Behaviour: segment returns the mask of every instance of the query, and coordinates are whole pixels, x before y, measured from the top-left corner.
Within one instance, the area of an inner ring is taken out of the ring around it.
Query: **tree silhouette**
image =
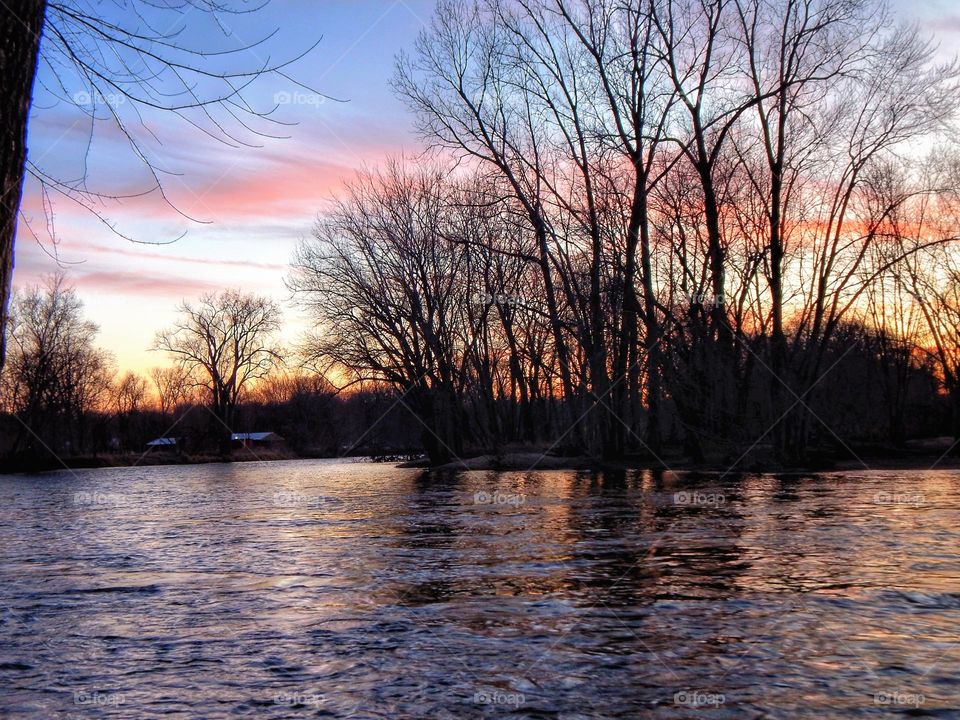
[[[170,353],[197,386],[206,392],[210,407],[220,424],[219,433],[228,439],[233,427],[236,408],[242,393],[251,382],[263,377],[276,366],[283,363],[282,354],[272,338],[280,326],[280,310],[272,300],[236,290],[228,290],[217,294],[207,294],[196,304],[185,302],[180,306],[180,319],[173,327],[158,333],[155,347]]]

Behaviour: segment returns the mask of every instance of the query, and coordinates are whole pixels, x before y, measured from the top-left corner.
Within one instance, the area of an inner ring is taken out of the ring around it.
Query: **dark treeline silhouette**
[[[541,440],[609,459],[640,451],[657,456],[667,443],[680,443],[694,459],[768,443],[779,461],[800,462],[813,444],[844,444],[840,431],[902,443],[918,422],[958,413],[954,285],[958,166],[948,143],[958,97],[958,66],[936,64],[934,47],[913,28],[894,23],[885,5],[873,0],[654,0],[642,3],[562,0],[441,2],[411,54],[399,59],[394,85],[416,115],[421,135],[438,151],[435,168],[398,162],[362,178],[318,224],[314,239],[301,247],[290,283],[319,326],[311,353],[358,380],[389,381],[424,425],[424,446],[436,462],[508,440]],[[939,143],[938,153],[921,157],[919,143]]]
[[[97,327],[84,318],[82,303],[63,275],[54,275],[42,285],[13,295],[9,359],[0,384],[1,455],[7,468],[57,467],[60,462],[83,463],[178,461],[213,459],[226,455],[245,460],[295,456],[407,453],[418,450],[418,437],[410,432],[413,420],[396,403],[389,388],[372,384],[346,396],[318,374],[280,367],[272,340],[279,319],[276,305],[267,299],[231,290],[182,305],[177,326],[158,333],[157,347],[166,349],[172,365],[153,368],[146,377],[132,371],[117,373],[110,353],[95,345]],[[229,441],[232,432],[271,432],[283,439],[282,447],[245,447]],[[158,438],[176,438],[177,445],[150,447],[146,443]]]
[[[265,447],[236,444],[227,452],[223,451],[221,427],[203,402],[183,403],[167,414],[148,404],[133,411],[119,412],[106,402],[84,412],[79,423],[68,424],[65,413],[47,411],[32,417],[18,414],[25,424],[0,410],[0,471],[48,469],[89,465],[176,463],[230,459],[248,461],[309,457],[369,456],[375,458],[416,456],[420,447],[415,421],[395,403],[392,392],[386,389],[368,389],[343,397],[301,388],[289,396],[250,399],[238,405],[238,427],[273,432],[282,437],[282,445]],[[160,437],[176,438],[177,447],[148,447],[147,442]]]
[[[767,366],[768,337],[740,330],[731,357],[745,376],[729,391],[730,403],[697,407],[697,414],[688,413],[684,404],[720,391],[710,384],[722,382],[704,357],[697,366],[688,357],[690,301],[674,302],[658,352],[661,364],[658,448],[648,445],[649,405],[641,395],[631,409],[615,414],[611,399],[590,392],[588,359],[581,348],[569,358],[580,401],[567,402],[550,327],[550,313],[539,278],[508,213],[477,200],[478,188],[423,167],[408,172],[395,163],[385,174],[369,175],[318,226],[316,239],[301,246],[290,283],[318,324],[318,333],[306,346],[315,367],[351,378],[353,382],[386,381],[397,390],[397,402],[417,417],[424,449],[436,463],[524,444],[556,452],[602,454],[602,418],[592,413],[605,408],[627,433],[623,455],[642,455],[655,461],[665,449],[682,449],[693,459],[737,458],[762,449],[769,461],[784,460],[773,440],[771,397],[782,382]],[[871,289],[862,314],[851,311],[832,328],[829,342],[792,341],[789,361],[796,367],[818,363],[822,371],[810,380],[811,391],[793,394],[790,410],[798,413],[793,461],[803,460],[809,448],[854,452],[848,444],[902,447],[907,439],[952,433],[952,401],[940,361],[926,342],[930,335],[914,300],[913,311],[882,312],[875,305],[907,291],[883,294],[879,285]],[[565,341],[574,327],[575,309],[560,305]],[[903,281],[901,274],[884,274],[890,283]]]

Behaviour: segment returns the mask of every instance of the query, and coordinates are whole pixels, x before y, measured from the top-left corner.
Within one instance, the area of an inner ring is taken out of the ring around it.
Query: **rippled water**
[[[0,477],[0,716],[35,718],[219,718],[223,717],[454,718],[486,717],[577,718],[805,718],[915,716],[960,718],[960,472],[875,472],[782,477],[732,477],[559,472],[430,474],[368,463],[303,462],[114,469]]]

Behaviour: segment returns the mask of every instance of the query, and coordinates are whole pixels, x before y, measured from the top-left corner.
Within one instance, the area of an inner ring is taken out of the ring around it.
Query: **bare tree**
[[[147,380],[133,371],[128,371],[114,382],[113,389],[114,408],[116,413],[120,415],[131,415],[145,410],[148,397],[148,387]]]
[[[482,303],[477,313],[471,305],[474,295],[482,291],[483,268],[475,266],[476,254],[465,249],[462,232],[454,232],[443,173],[437,170],[408,171],[395,164],[383,173],[368,175],[352,186],[349,196],[318,222],[315,241],[304,243],[298,250],[289,284],[317,322],[318,334],[308,349],[309,355],[349,374],[351,383],[386,381],[394,387],[424,425],[423,442],[434,462],[445,462],[462,452],[466,431],[461,402],[471,378],[469,369],[476,358],[472,347],[490,311],[491,303]]]
[[[557,275],[568,269],[557,256],[565,245],[549,215],[551,189],[547,179],[552,162],[545,118],[533,101],[542,98],[541,91],[524,92],[533,83],[552,85],[550,78],[536,72],[537,62],[529,63],[531,48],[524,48],[524,26],[510,27],[507,4],[496,2],[458,2],[447,0],[439,3],[430,28],[418,38],[414,56],[399,59],[394,86],[418,115],[420,132],[432,142],[476,161],[498,173],[520,209],[536,241],[536,254],[533,260],[540,272],[563,393],[571,404],[577,396],[568,324],[563,317],[563,294],[571,310],[569,319],[580,327],[573,337],[583,339],[583,308],[569,283],[569,273],[558,282]],[[593,355],[595,367],[601,365],[602,355]],[[561,89],[559,103],[569,105]],[[551,67],[539,67],[547,75]]]
[[[87,414],[100,407],[107,395],[113,370],[111,356],[93,344],[98,327],[83,317],[83,306],[74,289],[68,285],[63,274],[48,277],[42,286],[30,288],[14,298],[12,318],[10,360],[3,373],[3,390],[6,406],[21,419],[21,432],[14,447],[16,451],[35,452],[48,448],[70,455],[84,448]]]
[[[641,353],[638,320],[643,325],[647,410],[646,445],[656,453],[661,443],[661,408],[662,400],[660,346],[662,333],[657,301],[650,219],[650,195],[674,163],[662,157],[668,124],[678,97],[657,39],[655,3],[642,3],[635,6],[612,1],[586,2],[555,0],[556,11],[560,13],[589,56],[581,72],[596,88],[587,104],[593,127],[602,128],[600,151],[610,150],[625,161],[627,172],[610,177],[602,166],[595,171],[624,197],[623,227],[616,227],[608,241],[615,246],[614,257],[622,253],[622,313],[613,365],[615,407],[623,422],[614,426],[622,433],[616,445],[622,447],[627,442],[623,430],[630,432],[643,394],[640,387]],[[617,247],[620,234],[623,238],[622,248]],[[609,167],[620,171],[619,162]]]
[[[788,269],[788,254],[800,239],[797,229],[806,181],[835,135],[833,108],[838,87],[850,91],[856,77],[866,71],[887,23],[885,7],[871,0],[813,3],[798,0],[764,3],[753,0],[737,0],[735,5],[744,55],[744,72],[754,92],[750,100],[754,122],[747,120],[733,138],[742,154],[742,165],[766,224],[765,240],[761,248],[770,295],[770,369],[778,380],[771,383],[771,420],[779,418],[793,398],[786,397],[781,379],[792,383],[784,318],[786,309],[784,272]],[[787,423],[778,423],[774,434],[781,451],[785,451]]]
[[[155,348],[169,352],[197,386],[204,390],[211,409],[221,425],[220,434],[228,438],[234,423],[236,408],[242,394],[252,383],[283,363],[282,353],[274,338],[280,327],[280,310],[276,303],[268,298],[235,290],[204,295],[197,304],[185,302],[179,307],[180,319],[172,328],[157,333]]]
[[[179,406],[189,401],[191,394],[191,383],[189,375],[182,365],[174,365],[166,367],[155,367],[150,370],[149,374],[154,386],[160,413],[166,417],[172,415]]]
[[[891,278],[895,291],[904,291],[910,297],[910,308],[920,316],[923,330],[916,338],[916,353],[929,359],[936,369],[942,389],[950,399],[953,437],[958,441],[953,450],[960,448],[960,253],[956,244],[960,239],[960,159],[955,155],[941,155],[926,160],[923,175],[923,186],[932,191],[910,194],[910,200],[888,216],[884,229],[892,244],[880,261],[885,269],[884,279]],[[907,181],[902,173],[891,175],[890,182],[900,193]],[[903,259],[893,265],[888,261],[891,254]]]

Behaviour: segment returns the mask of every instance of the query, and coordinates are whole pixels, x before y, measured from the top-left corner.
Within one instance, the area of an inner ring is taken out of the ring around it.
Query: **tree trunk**
[[[578,405],[576,396],[574,392],[567,345],[563,333],[550,266],[547,232],[542,221],[531,213],[531,221],[535,228],[539,251],[539,266],[543,279],[549,318],[565,400],[565,411],[572,425],[576,422]],[[576,438],[581,437],[579,428],[574,428],[571,434]],[[578,446],[584,444],[575,441]]]
[[[649,230],[646,197],[641,208],[639,232],[640,236],[642,280],[644,296],[644,308],[643,315],[645,330],[647,401],[648,414],[647,418],[646,441],[649,449],[655,453],[659,453],[662,447],[661,394],[661,330],[657,314],[653,277],[651,244]]]
[[[641,203],[645,202],[644,191],[644,182],[640,171],[636,170],[632,208],[627,230],[623,276],[623,307],[616,355],[614,365],[613,380],[616,384],[613,395],[613,406],[620,415],[621,421],[616,429],[622,436],[622,440],[618,439],[621,449],[625,449],[628,439],[624,433],[628,428],[632,429],[635,419],[634,412],[637,388],[635,380],[637,369],[634,359],[637,355],[638,305],[636,291],[636,257],[639,240],[641,217]]]
[[[771,369],[774,376],[771,380],[770,408],[773,420],[780,418],[784,411],[784,390],[782,382],[791,382],[786,376],[787,362],[787,344],[783,323],[783,284],[782,271],[784,259],[784,251],[781,230],[781,188],[780,169],[778,164],[772,163],[771,209],[769,229],[771,309],[772,328]],[[787,422],[778,422],[774,432],[774,442],[777,453],[783,460],[787,452]]]
[[[15,238],[24,177],[26,154],[26,139],[33,83],[36,72],[38,54],[46,7],[46,0],[7,0],[0,10],[0,96],[3,100],[0,122],[2,145],[0,152],[0,258],[0,369],[2,371],[6,354],[6,336],[14,259]]]

